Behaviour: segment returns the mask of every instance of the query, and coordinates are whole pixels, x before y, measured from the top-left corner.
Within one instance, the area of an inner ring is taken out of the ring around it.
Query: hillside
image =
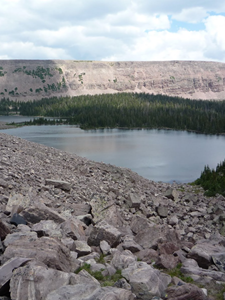
[[[154,62],[116,62],[82,61],[49,60],[0,60],[0,98],[8,98],[11,100],[27,100],[40,99],[44,97],[61,96],[91,95],[108,93],[129,92],[141,92],[157,94],[163,94],[193,99],[219,99],[223,100],[225,97],[225,64],[214,62],[180,61]]]
[[[103,299],[118,300],[174,300],[183,299],[213,300],[222,299],[225,282],[224,260],[225,246],[225,200],[224,196],[205,197],[201,188],[184,184],[180,185],[176,184],[158,183],[145,179],[130,170],[88,160],[56,149],[33,143],[15,137],[0,133],[0,298],[10,300],[56,300],[65,299],[72,300]]]

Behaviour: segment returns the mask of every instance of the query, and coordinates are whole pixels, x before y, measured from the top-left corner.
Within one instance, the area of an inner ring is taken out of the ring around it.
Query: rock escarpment
[[[89,61],[43,60],[0,60],[0,98],[8,98],[12,100],[37,100],[44,97],[61,96],[71,96],[93,94],[113,93],[124,92],[141,92],[157,94],[162,94],[194,99],[224,99],[225,95],[225,63],[209,62],[186,61],[144,62],[111,62]]]
[[[0,295],[12,300],[45,299],[49,300],[62,299],[110,299],[114,300],[153,299],[214,299],[206,296],[207,292],[212,294],[225,283],[225,228],[224,219],[225,199],[221,196],[209,198],[203,196],[202,190],[185,184],[181,185],[174,184],[158,183],[145,179],[129,170],[101,163],[97,163],[56,149],[50,148],[0,133],[0,261]],[[170,270],[179,267],[183,275],[178,278],[169,275]],[[185,276],[193,279],[193,283],[185,283]],[[197,286],[204,286],[206,290]]]

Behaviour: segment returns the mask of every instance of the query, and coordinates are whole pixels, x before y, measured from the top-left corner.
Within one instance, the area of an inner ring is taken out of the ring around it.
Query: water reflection
[[[95,130],[85,131],[73,126],[60,125],[62,126],[32,126],[6,130],[1,130],[3,132],[24,138],[31,141],[47,145],[97,161],[101,161],[123,167],[127,167],[143,176],[152,180],[168,182],[174,180],[182,182],[189,182],[195,180],[200,174],[206,164],[214,168],[220,161],[224,160],[225,136],[204,135],[181,131],[163,130],[125,130],[115,129]]]

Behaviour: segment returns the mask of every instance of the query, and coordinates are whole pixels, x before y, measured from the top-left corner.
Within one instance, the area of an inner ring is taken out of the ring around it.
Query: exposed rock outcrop
[[[225,63],[189,61],[141,62],[117,62],[83,61],[49,60],[0,60],[1,71],[0,84],[0,98],[7,98],[17,100],[31,100],[51,97],[52,96],[71,96],[91,94],[116,93],[123,92],[141,92],[157,94],[164,94],[172,96],[177,96],[194,99],[224,99],[225,91]]]

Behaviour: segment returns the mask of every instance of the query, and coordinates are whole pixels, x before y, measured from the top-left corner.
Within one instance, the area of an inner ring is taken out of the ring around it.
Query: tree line
[[[201,174],[200,178],[197,179],[193,184],[200,185],[204,188],[206,197],[207,196],[215,196],[217,193],[222,195],[225,196],[225,159],[224,161],[218,164],[215,170],[214,169],[210,169],[208,165],[206,166]]]
[[[132,128],[169,128],[177,130],[187,130],[201,133],[218,134],[225,133],[225,101],[213,101],[193,100],[176,97],[171,97],[164,95],[157,95],[141,93],[120,93],[116,94],[90,95],[71,97],[58,97],[46,98],[37,101],[23,102],[16,102],[4,100],[0,101],[0,114],[9,111],[8,105],[17,109],[21,115],[51,117],[67,119],[62,123],[71,124],[75,124],[85,129],[106,127],[109,128],[121,127]]]

